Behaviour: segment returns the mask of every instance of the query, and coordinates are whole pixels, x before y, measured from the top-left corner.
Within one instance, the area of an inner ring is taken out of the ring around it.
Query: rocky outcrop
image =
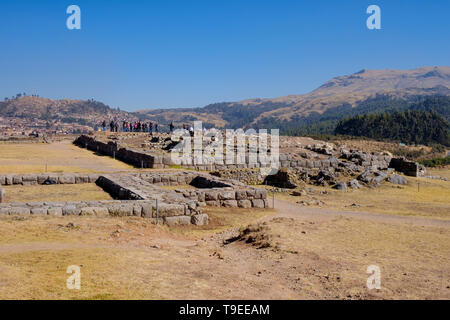
[[[276,174],[267,176],[265,179],[264,183],[273,186],[281,188],[286,188],[293,189],[297,187],[298,186],[295,182],[295,178],[291,171],[288,170],[284,168],[281,168]]]

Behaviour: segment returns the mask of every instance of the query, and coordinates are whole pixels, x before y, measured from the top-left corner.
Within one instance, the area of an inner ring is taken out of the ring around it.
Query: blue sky
[[[333,77],[365,69],[409,69],[427,65],[450,65],[450,1],[379,0],[363,1],[341,1],[227,0],[141,1],[93,0],[85,1],[1,0],[0,5],[0,35],[2,46],[0,52],[0,100],[20,92],[34,93],[51,98],[94,98],[111,106],[129,110],[146,108],[203,106],[209,103],[307,93]],[[371,31],[366,28],[366,9],[371,3],[381,7],[382,30]],[[66,7],[76,3],[81,9],[81,30],[67,30],[66,25]]]

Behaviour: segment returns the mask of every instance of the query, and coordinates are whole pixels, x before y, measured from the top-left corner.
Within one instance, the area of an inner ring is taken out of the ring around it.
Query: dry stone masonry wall
[[[48,184],[72,184],[89,183],[93,183],[99,178],[99,174],[22,174],[9,174],[7,175],[0,175],[0,185],[25,185]]]
[[[55,183],[85,183],[94,182],[117,200],[87,201],[57,202],[0,203],[0,215],[40,215],[63,216],[79,215],[86,216],[135,216],[154,219],[161,219],[168,225],[185,225],[190,224],[201,225],[209,223],[209,216],[203,213],[201,207],[206,206],[214,206],[250,208],[268,208],[267,191],[247,186],[237,181],[231,180],[222,180],[213,176],[187,171],[177,171],[175,172],[144,173],[105,175],[79,175],[75,174],[53,175],[8,175],[0,177],[0,182],[5,185],[20,184],[44,184],[50,180]],[[163,189],[162,186],[174,186],[179,185],[180,189],[172,190]],[[187,190],[180,188],[186,185],[190,185],[196,188]],[[0,186],[0,200],[2,199],[3,191]]]
[[[73,142],[78,146],[110,156],[140,168],[167,168],[174,165],[169,152],[158,150],[151,153],[120,147],[120,143],[111,141],[107,142],[98,141],[94,136],[81,135]],[[306,154],[300,158],[295,155],[287,154],[279,154],[280,167],[285,168],[327,169],[332,168],[336,168],[339,164],[338,159],[329,151],[325,148],[320,146],[307,146],[312,151],[321,153],[325,155],[325,159],[317,158],[308,158]],[[356,151],[342,151],[342,158],[352,161],[362,167],[367,168],[386,169],[389,165],[391,157],[383,154],[368,154]],[[246,154],[244,163],[236,164],[214,164],[211,160],[212,158],[205,155],[202,160],[203,165],[182,165],[188,169],[195,170],[216,171],[225,175],[224,171],[229,170],[242,169],[242,168],[253,169],[270,166],[270,164],[263,164],[259,162],[250,164],[248,160],[248,154]],[[240,173],[236,170],[236,174]]]

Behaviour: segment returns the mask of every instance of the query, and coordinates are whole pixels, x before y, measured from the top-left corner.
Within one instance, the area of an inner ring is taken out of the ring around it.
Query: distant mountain
[[[127,112],[114,109],[100,102],[92,100],[53,100],[32,96],[20,96],[0,102],[0,117],[14,117],[31,119],[56,120],[66,123],[76,123],[93,127],[104,120],[115,119],[120,121],[124,119],[132,120],[139,119],[156,121],[163,125],[173,121],[178,125],[199,120],[206,126],[215,126],[221,128],[280,128],[283,133],[303,133],[298,129],[314,125],[317,130],[325,132],[331,130],[341,118],[363,113],[404,109],[414,104],[423,102],[426,97],[450,97],[450,67],[426,67],[410,70],[362,70],[353,74],[333,78],[312,92],[302,95],[292,95],[269,99],[251,99],[238,102],[225,102],[212,104],[198,108],[181,108],[152,110],[148,109],[135,112]],[[431,101],[434,110],[441,113],[435,106],[442,104],[440,100]],[[448,108],[448,104],[439,108]]]
[[[380,102],[394,101],[403,102],[412,102],[422,97],[431,95],[450,96],[450,67],[443,66],[441,67],[426,67],[410,70],[362,70],[354,74],[333,78],[315,90],[305,95],[292,95],[269,99],[251,99],[238,102],[227,102],[212,104],[201,108],[177,109],[141,110],[135,113],[139,117],[149,118],[164,122],[174,121],[180,123],[200,120],[208,124],[220,127],[239,128],[281,128],[286,131],[290,128],[307,125],[328,117],[338,119],[353,113],[361,113],[364,108],[366,113],[372,108],[376,108]]]
[[[135,118],[127,112],[114,109],[100,102],[92,100],[72,100],[68,99],[58,100],[54,100],[33,96],[21,96],[0,102],[0,116],[42,120],[55,121],[59,121],[65,123],[76,123],[93,127],[100,124],[103,120],[114,119]]]

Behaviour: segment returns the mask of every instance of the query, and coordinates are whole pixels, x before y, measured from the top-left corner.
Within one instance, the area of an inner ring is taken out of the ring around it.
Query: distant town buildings
[[[58,120],[51,120],[49,121],[40,119],[36,119],[13,117],[0,117],[0,136],[25,136],[47,134],[45,135],[58,134],[77,134],[93,132],[94,128],[86,125],[81,125],[77,123],[65,123]]]

